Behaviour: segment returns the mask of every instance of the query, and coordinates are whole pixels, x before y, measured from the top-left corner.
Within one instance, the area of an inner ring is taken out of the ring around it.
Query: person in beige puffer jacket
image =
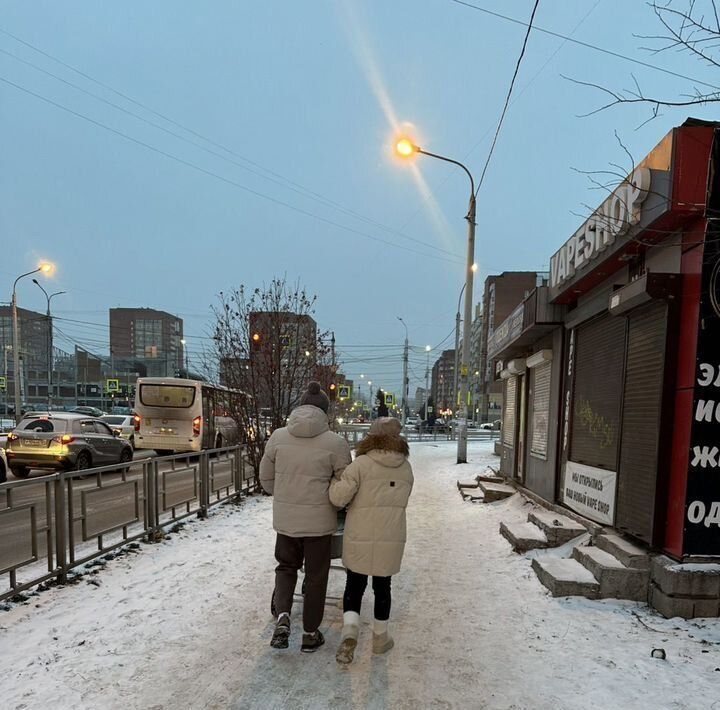
[[[259,472],[260,483],[265,491],[273,496],[273,526],[277,534],[275,552],[277,562],[273,605],[277,618],[271,646],[280,649],[287,648],[290,634],[290,615],[299,568],[305,565],[305,589],[303,607],[303,638],[301,651],[313,652],[325,642],[319,626],[323,619],[326,591],[330,566],[332,534],[337,530],[337,512],[329,500],[328,488],[333,475],[339,475],[351,461],[350,447],[343,437],[329,430],[328,415],[329,399],[318,382],[311,382],[297,407],[291,412],[286,426],[273,432],[266,445]]]
[[[413,484],[413,472],[408,460],[409,450],[407,442],[400,434],[402,428],[398,419],[383,417],[372,423],[368,434],[357,447],[355,461],[347,467],[340,478],[335,477],[330,486],[330,501],[338,507],[348,506],[343,539],[343,562],[347,574],[343,605],[343,626],[341,642],[336,658],[339,663],[347,664],[352,661],[359,633],[360,607],[369,576],[373,576],[374,606],[373,652],[379,654],[389,650],[395,644],[387,632],[391,603],[391,577],[400,570],[406,539],[406,509]]]

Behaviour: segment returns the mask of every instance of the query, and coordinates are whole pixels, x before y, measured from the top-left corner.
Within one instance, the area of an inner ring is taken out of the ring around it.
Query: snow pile
[[[409,537],[403,569],[393,581],[394,603],[390,626],[397,645],[386,657],[371,656],[372,592],[367,591],[356,661],[345,671],[333,660],[341,625],[341,610],[329,603],[323,626],[328,645],[313,655],[299,654],[300,620],[295,616],[290,650],[276,652],[269,647],[272,624],[268,607],[274,569],[270,498],[255,497],[238,506],[222,506],[206,521],[190,523],[165,542],[114,560],[99,574],[90,575],[71,586],[49,590],[0,615],[0,643],[12,667],[3,680],[3,706],[19,710],[45,707],[118,709],[237,708],[544,708],[708,707],[717,696],[720,670],[720,621],[665,620],[641,604],[580,599],[559,600],[549,597],[531,570],[528,558],[514,554],[498,532],[499,520],[522,521],[528,508],[521,496],[482,506],[462,502],[455,485],[461,470],[454,463],[454,443],[412,443],[416,483],[408,514]],[[462,479],[476,475],[496,461],[487,443],[470,443],[471,464],[461,468]],[[333,570],[329,595],[342,594],[344,574]],[[667,660],[651,657],[655,648],[665,649]]]

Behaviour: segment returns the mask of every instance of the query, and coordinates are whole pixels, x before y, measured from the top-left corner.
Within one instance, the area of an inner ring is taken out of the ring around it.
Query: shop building
[[[488,342],[488,354],[504,393],[501,467],[504,472],[549,502],[558,503],[586,519],[614,529],[651,550],[662,551],[676,559],[720,557],[720,228],[720,124],[690,120],[667,134],[552,257],[548,285],[536,288],[495,330]]]

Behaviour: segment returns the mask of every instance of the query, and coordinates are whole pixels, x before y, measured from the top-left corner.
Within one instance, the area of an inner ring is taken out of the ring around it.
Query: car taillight
[[[56,443],[67,444],[71,443],[75,440],[74,436],[66,434],[61,436],[53,437],[52,441]]]
[[[193,418],[192,426],[193,436],[200,436],[201,422],[202,421],[200,416]]]
[[[137,432],[141,431],[140,430],[141,418],[138,414],[133,417],[134,423],[134,430]]]

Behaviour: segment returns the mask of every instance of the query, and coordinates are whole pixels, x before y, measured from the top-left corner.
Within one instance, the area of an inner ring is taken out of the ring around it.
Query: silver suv
[[[115,434],[105,422],[83,414],[60,412],[45,413],[28,413],[8,437],[6,448],[8,466],[16,477],[27,478],[31,469],[67,470],[71,469],[80,470],[117,463],[129,463],[133,457],[133,451],[129,443]]]

